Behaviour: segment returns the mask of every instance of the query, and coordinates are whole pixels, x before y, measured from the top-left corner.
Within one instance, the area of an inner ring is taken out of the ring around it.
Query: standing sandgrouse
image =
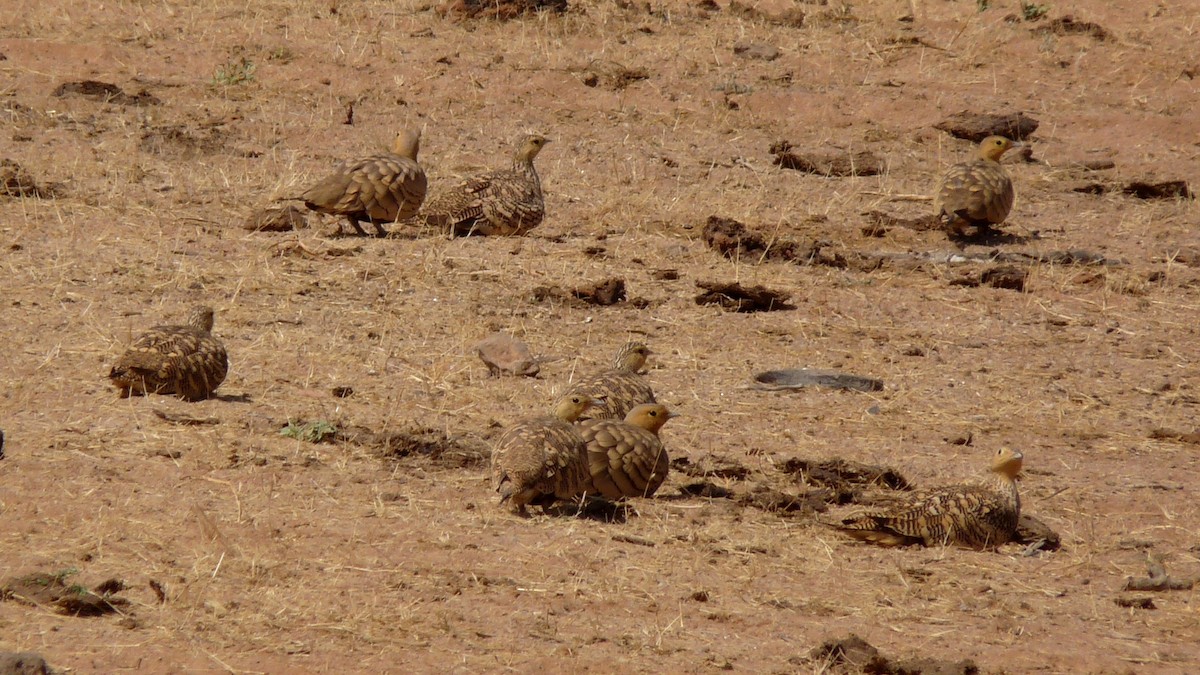
[[[434,195],[425,206],[420,219],[425,223],[455,236],[479,235],[510,236],[523,235],[542,223],[545,210],[540,180],[533,163],[535,158],[549,140],[540,135],[524,135],[519,138],[511,169],[470,178],[452,188]]]
[[[651,351],[645,344],[638,342],[627,342],[617,353],[611,369],[586,377],[573,386],[570,392],[604,399],[604,404],[589,410],[587,416],[594,419],[623,419],[628,412],[637,405],[656,402],[653,390],[640,373],[645,366]]]
[[[953,236],[963,236],[966,227],[975,226],[979,232],[986,232],[994,225],[1002,223],[1009,213],[1014,201],[1014,191],[1011,179],[1000,163],[1001,156],[1010,149],[1022,145],[1000,136],[989,136],[979,143],[978,158],[964,163],[955,164],[944,174],[938,187],[934,203],[936,214]]]
[[[665,481],[670,468],[669,457],[658,435],[659,430],[670,419],[679,415],[660,404],[644,404],[634,407],[623,420],[603,419],[584,420],[577,425],[587,447],[590,481],[586,491],[612,499],[652,496]]]
[[[138,337],[112,368],[108,376],[123,398],[152,393],[177,395],[188,402],[207,399],[226,377],[228,370],[228,358],[224,345],[211,334],[214,319],[212,307],[198,306],[191,311],[187,325],[169,325],[155,327]]]
[[[407,219],[416,214],[425,198],[427,187],[427,179],[424,170],[417,162],[420,140],[420,130],[409,130],[399,134],[394,141],[392,152],[342,162],[331,174],[312,186],[299,197],[309,209],[327,214],[344,216],[358,234],[367,235],[359,223],[363,221],[373,223],[379,236],[387,236],[382,224]]]
[[[843,520],[834,527],[854,538],[885,546],[926,545],[954,545],[977,549],[993,548],[1014,539],[1020,516],[1020,499],[1015,481],[1022,468],[1023,454],[1003,447],[997,452],[985,477],[973,484],[949,486],[914,493],[902,503],[890,508],[860,513]]]
[[[579,431],[572,424],[588,407],[599,403],[595,398],[579,394],[568,394],[557,402],[553,415],[527,419],[509,428],[501,437],[493,450],[491,467],[494,487],[501,495],[501,503],[508,501],[513,512],[522,516],[528,515],[527,504],[547,506],[559,499],[572,499],[585,489],[588,481],[587,450]]]

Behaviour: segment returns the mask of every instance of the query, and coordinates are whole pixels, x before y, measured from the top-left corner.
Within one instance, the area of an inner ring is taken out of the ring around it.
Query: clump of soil
[[[570,306],[578,307],[593,306],[610,306],[627,300],[625,283],[623,279],[613,277],[591,285],[581,287],[567,291],[558,286],[546,285],[536,287],[532,290],[531,297],[532,301],[537,303],[552,302],[561,302]],[[630,302],[638,306],[643,306],[648,303],[640,298]]]
[[[605,60],[594,60],[581,70],[580,77],[582,83],[589,87],[599,87],[614,91],[620,91],[637,81],[648,79],[651,74],[644,68],[629,68],[617,62]]]
[[[884,159],[868,151],[851,152],[840,150],[829,150],[818,152],[791,152],[792,144],[785,140],[771,144],[769,151],[775,156],[774,163],[780,167],[829,177],[846,177],[880,175],[885,169]]]
[[[951,281],[951,285],[958,286],[974,287],[985,286],[1021,292],[1025,291],[1030,271],[1028,266],[1002,264],[987,267],[981,270],[978,275],[968,274]]]
[[[727,258],[747,262],[781,261],[804,265],[823,265],[838,268],[848,267],[847,261],[840,255],[823,253],[821,243],[815,241],[807,245],[785,240],[769,240],[761,235],[751,231],[743,224],[733,219],[710,215],[702,231],[702,237],[707,246]]]
[[[672,459],[671,464],[672,470],[692,477],[716,477],[741,481],[747,479],[752,473],[751,469],[735,461],[719,456],[707,455],[694,462],[684,455]]]
[[[806,17],[804,11],[795,6],[779,12],[773,12],[765,11],[751,4],[745,4],[736,0],[730,0],[728,10],[732,15],[754,20],[761,20],[771,24],[796,28],[803,27]]]
[[[697,281],[697,286],[705,290],[694,298],[697,305],[717,304],[727,311],[746,313],[795,309],[795,305],[787,304],[790,294],[765,287],[760,285],[744,287],[737,283]]]
[[[62,83],[54,90],[53,95],[57,97],[64,97],[70,95],[76,95],[103,102],[123,105],[142,106],[161,105],[161,100],[144,90],[132,95],[127,94],[118,86],[110,83],[92,80],[84,80]]]
[[[215,129],[210,129],[204,134],[199,134],[181,126],[169,125],[151,128],[143,132],[139,145],[140,149],[148,154],[172,156],[182,159],[188,159],[221,151],[225,146],[225,142]]]
[[[448,16],[464,19],[491,19],[504,21],[543,11],[562,13],[568,9],[568,0],[451,0],[439,8],[439,12]]]
[[[579,288],[572,290],[572,295],[576,298],[592,305],[605,306],[613,305],[626,300],[626,287],[625,282],[622,278],[612,277],[604,280],[593,285]]]
[[[52,675],[52,670],[40,654],[33,652],[5,652],[0,654],[0,674],[5,675]]]
[[[31,196],[41,198],[56,198],[58,190],[55,186],[39,184],[28,171],[15,161],[7,158],[0,161],[0,196],[17,197]]]
[[[799,661],[815,666],[820,672],[839,673],[869,673],[877,675],[923,674],[928,675],[975,675],[980,672],[978,666],[970,659],[955,662],[926,658],[918,658],[902,660],[892,660],[881,654],[879,650],[853,633],[844,638],[828,640],[810,651],[808,655]]]
[[[957,138],[978,142],[989,136],[996,135],[1004,136],[1014,140],[1025,140],[1040,126],[1037,120],[1022,113],[996,114],[983,114],[961,111],[934,125],[934,128],[944,131]]]
[[[361,446],[382,458],[395,460],[406,459],[417,459],[427,461],[432,465],[444,468],[463,468],[481,466],[490,460],[490,451],[484,442],[449,435],[447,432],[421,427],[412,427],[395,431],[378,432],[362,426],[350,426],[337,431],[337,440]]]
[[[912,490],[911,485],[901,473],[893,468],[857,462],[840,458],[821,460],[810,460],[799,458],[793,458],[784,462],[780,467],[781,471],[795,476],[799,480],[810,485],[826,487],[838,491],[842,491],[851,488],[876,486],[892,490]]]
[[[27,605],[52,607],[63,614],[79,617],[93,617],[121,611],[119,607],[127,606],[129,601],[115,594],[125,589],[124,583],[115,579],[106,580],[91,590],[80,584],[67,585],[66,581],[75,571],[65,571],[56,574],[36,573],[10,579],[0,587],[0,600],[20,602]]]
[[[1033,34],[1074,35],[1086,35],[1101,41],[1111,39],[1111,33],[1100,25],[1093,22],[1081,21],[1068,14],[1053,20],[1046,24],[1030,29]]]
[[[831,493],[826,490],[815,490],[797,494],[785,492],[764,484],[758,484],[748,492],[738,495],[735,502],[742,506],[748,506],[769,512],[808,516],[827,511]]]
[[[897,226],[907,228],[915,231],[944,230],[944,226],[936,214],[913,218],[907,218],[899,217],[876,210],[865,213],[868,223],[862,230],[865,236],[882,237],[887,232],[887,228]]]
[[[243,225],[243,229],[253,232],[283,232],[297,230],[307,227],[307,219],[304,211],[293,205],[258,209],[250,213]]]

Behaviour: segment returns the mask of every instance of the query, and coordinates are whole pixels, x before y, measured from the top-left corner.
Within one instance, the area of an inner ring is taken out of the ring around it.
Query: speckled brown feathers
[[[568,394],[557,403],[553,415],[528,419],[509,428],[498,441],[493,451],[491,468],[494,487],[501,496],[501,503],[507,502],[514,513],[525,516],[529,504],[546,506],[560,499],[570,499],[583,492],[588,482],[586,445],[573,423],[589,407],[598,401],[585,395]]]
[[[322,213],[344,216],[358,234],[367,235],[359,223],[364,221],[373,223],[379,236],[387,235],[382,224],[412,218],[418,211],[426,196],[427,180],[424,170],[417,162],[421,132],[412,130],[399,134],[394,141],[392,152],[343,162],[331,174],[308,189],[300,197],[308,208]]]
[[[228,357],[223,344],[212,335],[213,308],[201,306],[193,309],[187,325],[171,325],[155,327],[138,337],[112,368],[108,376],[123,397],[155,393],[176,395],[185,400],[194,401],[208,398],[226,377],[228,370]]]
[[[586,420],[578,424],[580,433],[587,446],[590,481],[586,488],[587,493],[601,495],[610,499],[652,496],[663,484],[669,472],[669,457],[658,435],[659,430],[670,418],[677,416],[661,404],[644,404],[633,408],[623,420],[603,419]]]
[[[991,136],[982,140],[979,146],[979,158],[952,166],[941,179],[935,199],[935,210],[945,226],[953,234],[962,235],[966,227],[973,226],[984,229],[1002,223],[1008,215],[1014,202],[1014,191],[1011,179],[999,160],[1007,150],[1017,145],[1005,137]]]
[[[1020,452],[1004,448],[997,453],[985,478],[976,484],[943,487],[915,493],[902,503],[890,509],[863,512],[845,519],[834,527],[857,539],[884,546],[925,545],[954,545],[977,549],[993,548],[1009,541],[1015,536],[1020,516],[1020,499],[1015,481],[1022,467],[1023,457]]]
[[[639,342],[628,342],[618,351],[611,369],[584,378],[574,385],[570,391],[604,399],[603,405],[592,408],[587,413],[587,417],[595,419],[623,419],[628,412],[637,405],[656,402],[652,388],[640,373],[645,366],[651,352],[647,346]]]
[[[435,194],[422,211],[421,220],[427,224],[454,235],[485,235],[508,236],[522,235],[541,224],[545,211],[540,179],[534,166],[534,159],[548,141],[545,137],[538,135],[526,135],[518,138],[517,149],[511,169],[471,178],[452,188]]]

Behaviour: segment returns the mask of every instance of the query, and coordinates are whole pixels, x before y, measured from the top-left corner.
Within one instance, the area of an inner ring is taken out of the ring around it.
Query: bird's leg
[[[384,228],[382,223],[373,221],[372,222],[377,232],[376,236],[381,238],[388,237],[388,232]]]
[[[360,226],[358,218],[352,215],[347,215],[347,219],[357,233],[362,236],[368,236],[368,233]]]

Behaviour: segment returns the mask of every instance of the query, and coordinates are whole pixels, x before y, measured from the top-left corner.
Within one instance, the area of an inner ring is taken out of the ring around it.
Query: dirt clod
[[[862,463],[840,458],[821,460],[809,460],[798,458],[790,458],[779,467],[783,472],[794,475],[808,485],[827,487],[836,491],[845,490],[849,487],[862,487],[875,486],[893,490],[910,490],[911,486],[905,477],[893,468]]]
[[[630,68],[620,63],[606,60],[593,60],[580,71],[580,80],[587,87],[598,87],[614,91],[621,91],[632,84],[650,77],[649,71],[644,68]]]
[[[770,152],[775,156],[774,161],[779,167],[830,177],[869,176],[881,174],[886,167],[883,159],[869,151],[861,151],[851,152],[838,149],[815,152],[792,152],[790,142],[780,141],[771,145]]]
[[[0,675],[52,675],[52,670],[40,654],[33,652],[2,652],[0,656]]]
[[[1185,180],[1170,180],[1168,181],[1133,181],[1129,183],[1122,189],[1124,193],[1140,199],[1165,199],[1169,200],[1180,199],[1192,199],[1194,195]]]
[[[572,296],[588,304],[600,306],[610,306],[626,300],[626,287],[623,279],[614,277],[606,279],[590,286],[583,287],[572,290]]]
[[[875,675],[975,675],[980,672],[978,666],[971,659],[954,662],[939,659],[919,658],[900,660],[891,660],[881,654],[879,650],[854,634],[850,634],[847,638],[829,640],[811,650],[807,656],[807,662],[819,667],[822,672],[839,673],[869,673]]]
[[[984,114],[961,111],[934,125],[934,128],[944,131],[957,138],[965,139],[976,143],[991,135],[1000,135],[1015,140],[1025,140],[1039,127],[1039,121],[1020,112],[1005,114]]]
[[[744,224],[734,219],[710,215],[702,230],[702,237],[708,247],[729,259],[744,262],[782,261],[800,265],[819,265],[843,269],[851,265],[843,255],[824,251],[825,243],[814,241],[806,245],[784,239],[768,238],[747,228]]]
[[[439,8],[440,14],[462,19],[491,19],[504,21],[513,19],[543,11],[562,13],[568,9],[568,0],[451,0]]]
[[[699,305],[716,304],[728,311],[746,313],[769,311],[792,310],[795,306],[787,303],[790,293],[775,290],[759,285],[745,287],[737,283],[697,281],[697,286],[705,291],[695,296],[695,303]]]
[[[39,184],[28,171],[15,161],[7,158],[0,161],[0,196],[17,197],[30,196],[42,198],[52,198],[57,196],[58,191],[55,186]]]
[[[114,595],[125,588],[123,582],[113,579],[102,582],[94,591],[78,584],[67,584],[66,580],[75,572],[71,570],[54,574],[36,573],[11,579],[0,585],[0,600],[10,600],[30,605],[53,607],[62,614],[80,617],[93,617],[121,611],[117,608],[129,605],[128,600]]]
[[[248,216],[243,225],[243,229],[254,232],[281,232],[297,230],[306,228],[308,224],[305,212],[294,205],[288,205],[281,207],[271,207],[254,210]]]
[[[434,466],[444,468],[462,468],[478,466],[490,460],[490,450],[482,441],[459,436],[453,436],[446,432],[417,426],[399,430],[378,432],[362,426],[350,426],[337,431],[337,440],[362,446],[380,457],[393,460],[410,459],[425,461]]]
[[[803,27],[805,20],[805,13],[799,8],[793,7],[777,12],[766,11],[755,5],[742,3],[738,0],[730,0],[728,10],[732,15],[754,20],[761,20],[772,24],[796,28]]]
[[[736,501],[739,505],[753,507],[767,512],[795,514],[810,516],[817,513],[825,512],[827,508],[829,491],[825,490],[810,491],[798,494],[794,494],[782,491],[765,484],[758,484],[750,491],[738,495]]]
[[[1072,15],[1068,14],[1031,29],[1031,33],[1038,34],[1071,35],[1086,35],[1101,41],[1109,40],[1111,36],[1109,31],[1096,23],[1078,20]]]
[[[119,86],[109,83],[92,80],[84,80],[62,83],[54,90],[53,95],[57,97],[76,95],[108,103],[115,103],[120,105],[141,106],[148,106],[161,105],[161,100],[144,90],[132,95],[125,93]]]
[[[1117,606],[1125,608],[1151,610],[1158,609],[1155,604],[1153,598],[1145,596],[1132,597],[1128,596],[1120,596],[1113,599]]]
[[[752,60],[773,61],[781,56],[778,48],[767,44],[743,42],[737,42],[733,47],[734,54],[743,58]]]

